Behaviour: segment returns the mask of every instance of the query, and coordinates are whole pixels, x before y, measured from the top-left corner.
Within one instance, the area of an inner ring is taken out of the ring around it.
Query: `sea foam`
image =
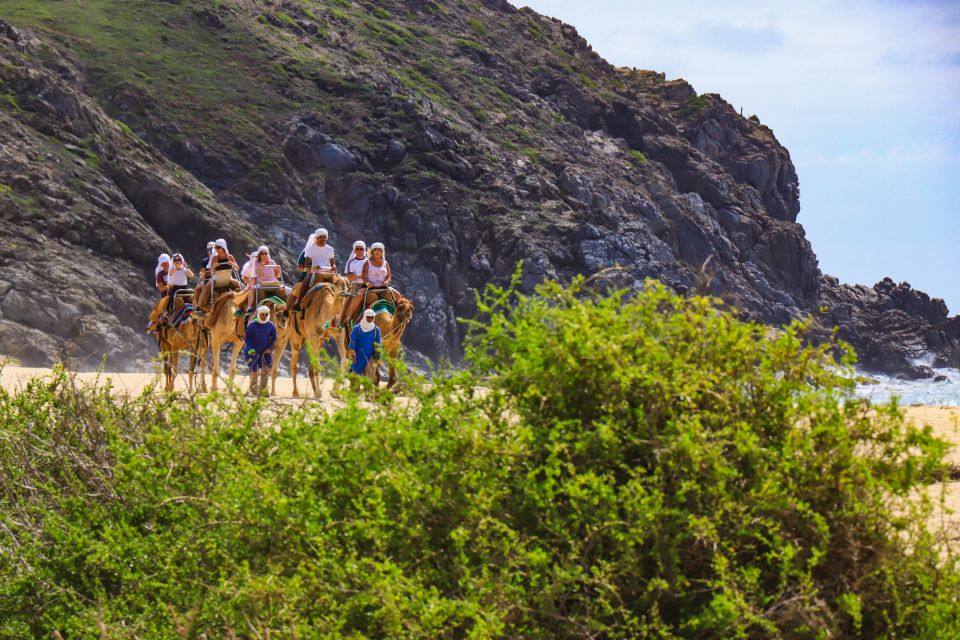
[[[935,382],[931,379],[914,381],[899,380],[891,377],[866,373],[865,375],[879,382],[873,384],[858,384],[856,388],[857,396],[866,398],[876,403],[888,402],[895,395],[900,405],[923,405],[960,406],[960,369],[934,369],[937,375],[946,377],[945,381]]]

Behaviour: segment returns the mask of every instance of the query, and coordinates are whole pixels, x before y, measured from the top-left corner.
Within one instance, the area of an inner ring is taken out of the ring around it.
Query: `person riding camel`
[[[350,371],[361,376],[365,375],[368,362],[378,360],[381,344],[380,328],[373,322],[376,314],[372,309],[367,309],[364,313],[361,322],[354,327],[350,335],[348,355],[353,361]]]
[[[168,277],[170,265],[170,256],[163,252],[158,258],[158,263],[155,269],[155,285],[161,294],[161,298],[165,296],[168,288]]]
[[[275,325],[270,321],[270,309],[266,306],[259,306],[255,318],[246,328],[245,344],[244,348],[250,371],[250,386],[249,393],[253,395],[265,393],[267,389],[267,382],[273,366],[272,357],[272,351],[277,339],[277,333]]]
[[[206,254],[196,263],[199,265],[198,270],[198,283],[194,290],[194,299],[195,301],[199,300],[201,291],[205,284],[207,279],[210,275],[207,266],[211,256],[214,251],[215,245],[215,241],[209,241],[206,246]]]
[[[308,239],[303,252],[310,277],[305,277],[293,290],[291,298],[293,311],[300,311],[300,301],[313,285],[319,282],[331,282],[336,275],[336,266],[333,247],[328,244],[329,234],[325,228],[318,228]]]
[[[240,274],[242,283],[245,288],[253,285],[255,280],[254,267],[258,254],[256,250],[249,254],[248,259],[244,264],[240,270]]]
[[[390,266],[385,257],[385,249],[383,243],[377,242],[371,245],[369,257],[362,273],[362,278],[367,287],[364,296],[367,306],[379,299],[389,300],[395,304],[399,294],[391,285],[392,279],[392,272]]]
[[[146,328],[147,332],[152,332],[156,330],[158,326],[158,322],[161,315],[166,307],[166,297],[169,286],[169,280],[170,256],[163,252],[158,258],[158,263],[155,269],[155,285],[160,293],[160,299],[154,306],[149,316],[149,321]]]
[[[239,271],[239,267],[236,260],[228,251],[226,240],[222,239],[216,239],[214,252],[211,256],[207,265],[207,269],[213,274],[223,265],[229,264],[235,270]],[[196,306],[209,310],[208,307],[213,300],[214,277],[211,275],[208,283],[201,292],[201,298]],[[231,278],[229,288],[236,291],[241,289],[240,283],[235,279]]]
[[[266,245],[261,245],[251,256],[251,262],[248,273],[249,279],[248,286],[253,287],[255,294],[248,296],[248,311],[252,309],[254,305],[259,303],[261,296],[260,288],[269,288],[276,291],[276,295],[285,301],[287,293],[281,284],[282,272],[280,265],[273,261]]]
[[[168,278],[167,301],[166,309],[168,314],[173,309],[174,301],[177,292],[188,288],[188,278],[192,278],[194,275],[193,271],[186,265],[183,255],[179,253],[175,253],[172,258],[172,264],[168,272]]]
[[[362,301],[361,293],[364,289],[363,272],[368,260],[365,243],[361,240],[357,240],[353,246],[354,252],[345,265],[345,275],[349,282],[349,296],[341,311],[340,315],[334,326],[342,326],[356,314]]]

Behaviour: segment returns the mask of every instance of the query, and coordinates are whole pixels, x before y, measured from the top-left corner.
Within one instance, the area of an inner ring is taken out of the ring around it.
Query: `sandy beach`
[[[102,372],[83,372],[74,374],[79,382],[89,384],[109,381],[113,388],[130,395],[138,395],[147,389],[162,391],[164,384],[163,376],[156,372]],[[52,370],[45,368],[34,368],[4,365],[0,374],[0,386],[10,392],[20,388],[32,378],[49,375]],[[280,376],[276,381],[277,398],[292,398],[293,385],[290,376]],[[298,379],[298,389],[301,397],[313,397],[309,380],[303,376],[305,369],[301,369],[301,375]],[[246,391],[249,385],[249,380],[245,368],[239,368],[234,383],[240,391]],[[188,390],[188,377],[182,374],[175,379],[175,389],[185,392]],[[332,387],[332,381],[328,378],[321,378],[321,385],[323,396],[329,398],[329,392]],[[219,380],[219,390],[227,389],[227,380],[225,376]],[[209,372],[206,378],[209,387],[210,379]]]

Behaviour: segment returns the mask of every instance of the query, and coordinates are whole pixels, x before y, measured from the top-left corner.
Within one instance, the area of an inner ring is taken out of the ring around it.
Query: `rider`
[[[211,256],[214,251],[215,245],[215,241],[209,241],[206,246],[206,253],[198,262],[199,268],[197,285],[194,290],[194,299],[195,301],[199,300],[202,287],[206,284],[206,280],[209,276],[207,265]]]
[[[261,287],[269,287],[276,290],[276,294],[282,299],[286,300],[286,291],[281,285],[282,269],[270,256],[269,249],[266,245],[262,245],[251,255],[252,261],[248,273],[250,279],[249,286],[254,287],[255,293],[248,297],[248,311],[256,303],[255,298],[259,297]]]
[[[155,285],[161,294],[161,298],[165,296],[168,288],[168,276],[170,265],[170,256],[163,252],[158,258],[158,263],[155,269]]]
[[[175,297],[178,291],[188,288],[188,278],[192,278],[194,275],[193,271],[186,265],[183,255],[179,253],[175,253],[172,258],[172,265],[169,269],[168,276],[167,303],[166,308],[168,313],[172,310]]]
[[[336,266],[333,247],[327,244],[329,237],[328,231],[324,228],[318,228],[309,237],[303,252],[310,271],[313,277],[305,278],[292,291],[292,308],[295,312],[300,310],[300,302],[302,298],[316,282],[331,282],[336,274]]]
[[[335,326],[341,326],[356,314],[358,308],[362,301],[360,293],[363,289],[363,270],[367,263],[366,246],[365,241],[357,240],[353,246],[354,253],[348,260],[345,266],[345,275],[351,285],[349,291],[352,295],[344,305]]]
[[[170,267],[170,256],[163,252],[158,258],[158,263],[155,269],[155,285],[160,293],[160,299],[153,307],[149,316],[149,321],[146,328],[148,332],[154,331],[158,324],[158,320],[166,306],[165,298],[169,287],[169,279],[168,270]]]
[[[383,243],[377,242],[371,245],[369,258],[363,268],[362,278],[367,288],[362,292],[364,302],[368,305],[380,299],[390,300],[396,305],[398,293],[390,286],[392,279],[392,272],[389,264],[385,258],[385,249]]]
[[[214,252],[211,256],[207,265],[207,269],[212,273],[216,271],[218,266],[224,264],[228,264],[234,269],[239,271],[239,267],[236,260],[228,251],[226,241],[222,238],[216,240]],[[211,274],[208,284],[201,293],[201,299],[197,306],[206,308],[207,302],[212,301],[214,282],[214,278]],[[230,288],[236,291],[241,289],[240,283],[231,277]]]

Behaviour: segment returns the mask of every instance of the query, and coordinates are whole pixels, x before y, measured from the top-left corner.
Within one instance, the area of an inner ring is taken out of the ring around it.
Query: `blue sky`
[[[744,0],[734,3],[699,0],[677,0],[669,3],[638,0],[512,0],[573,25],[612,64],[664,71],[668,78],[686,78],[699,93],[717,92],[746,115],[756,114],[789,150],[799,173],[802,209],[799,217],[820,260],[821,269],[847,282],[871,285],[886,275],[946,300],[953,314],[960,312],[960,1],[888,0],[810,0],[803,2]]]

